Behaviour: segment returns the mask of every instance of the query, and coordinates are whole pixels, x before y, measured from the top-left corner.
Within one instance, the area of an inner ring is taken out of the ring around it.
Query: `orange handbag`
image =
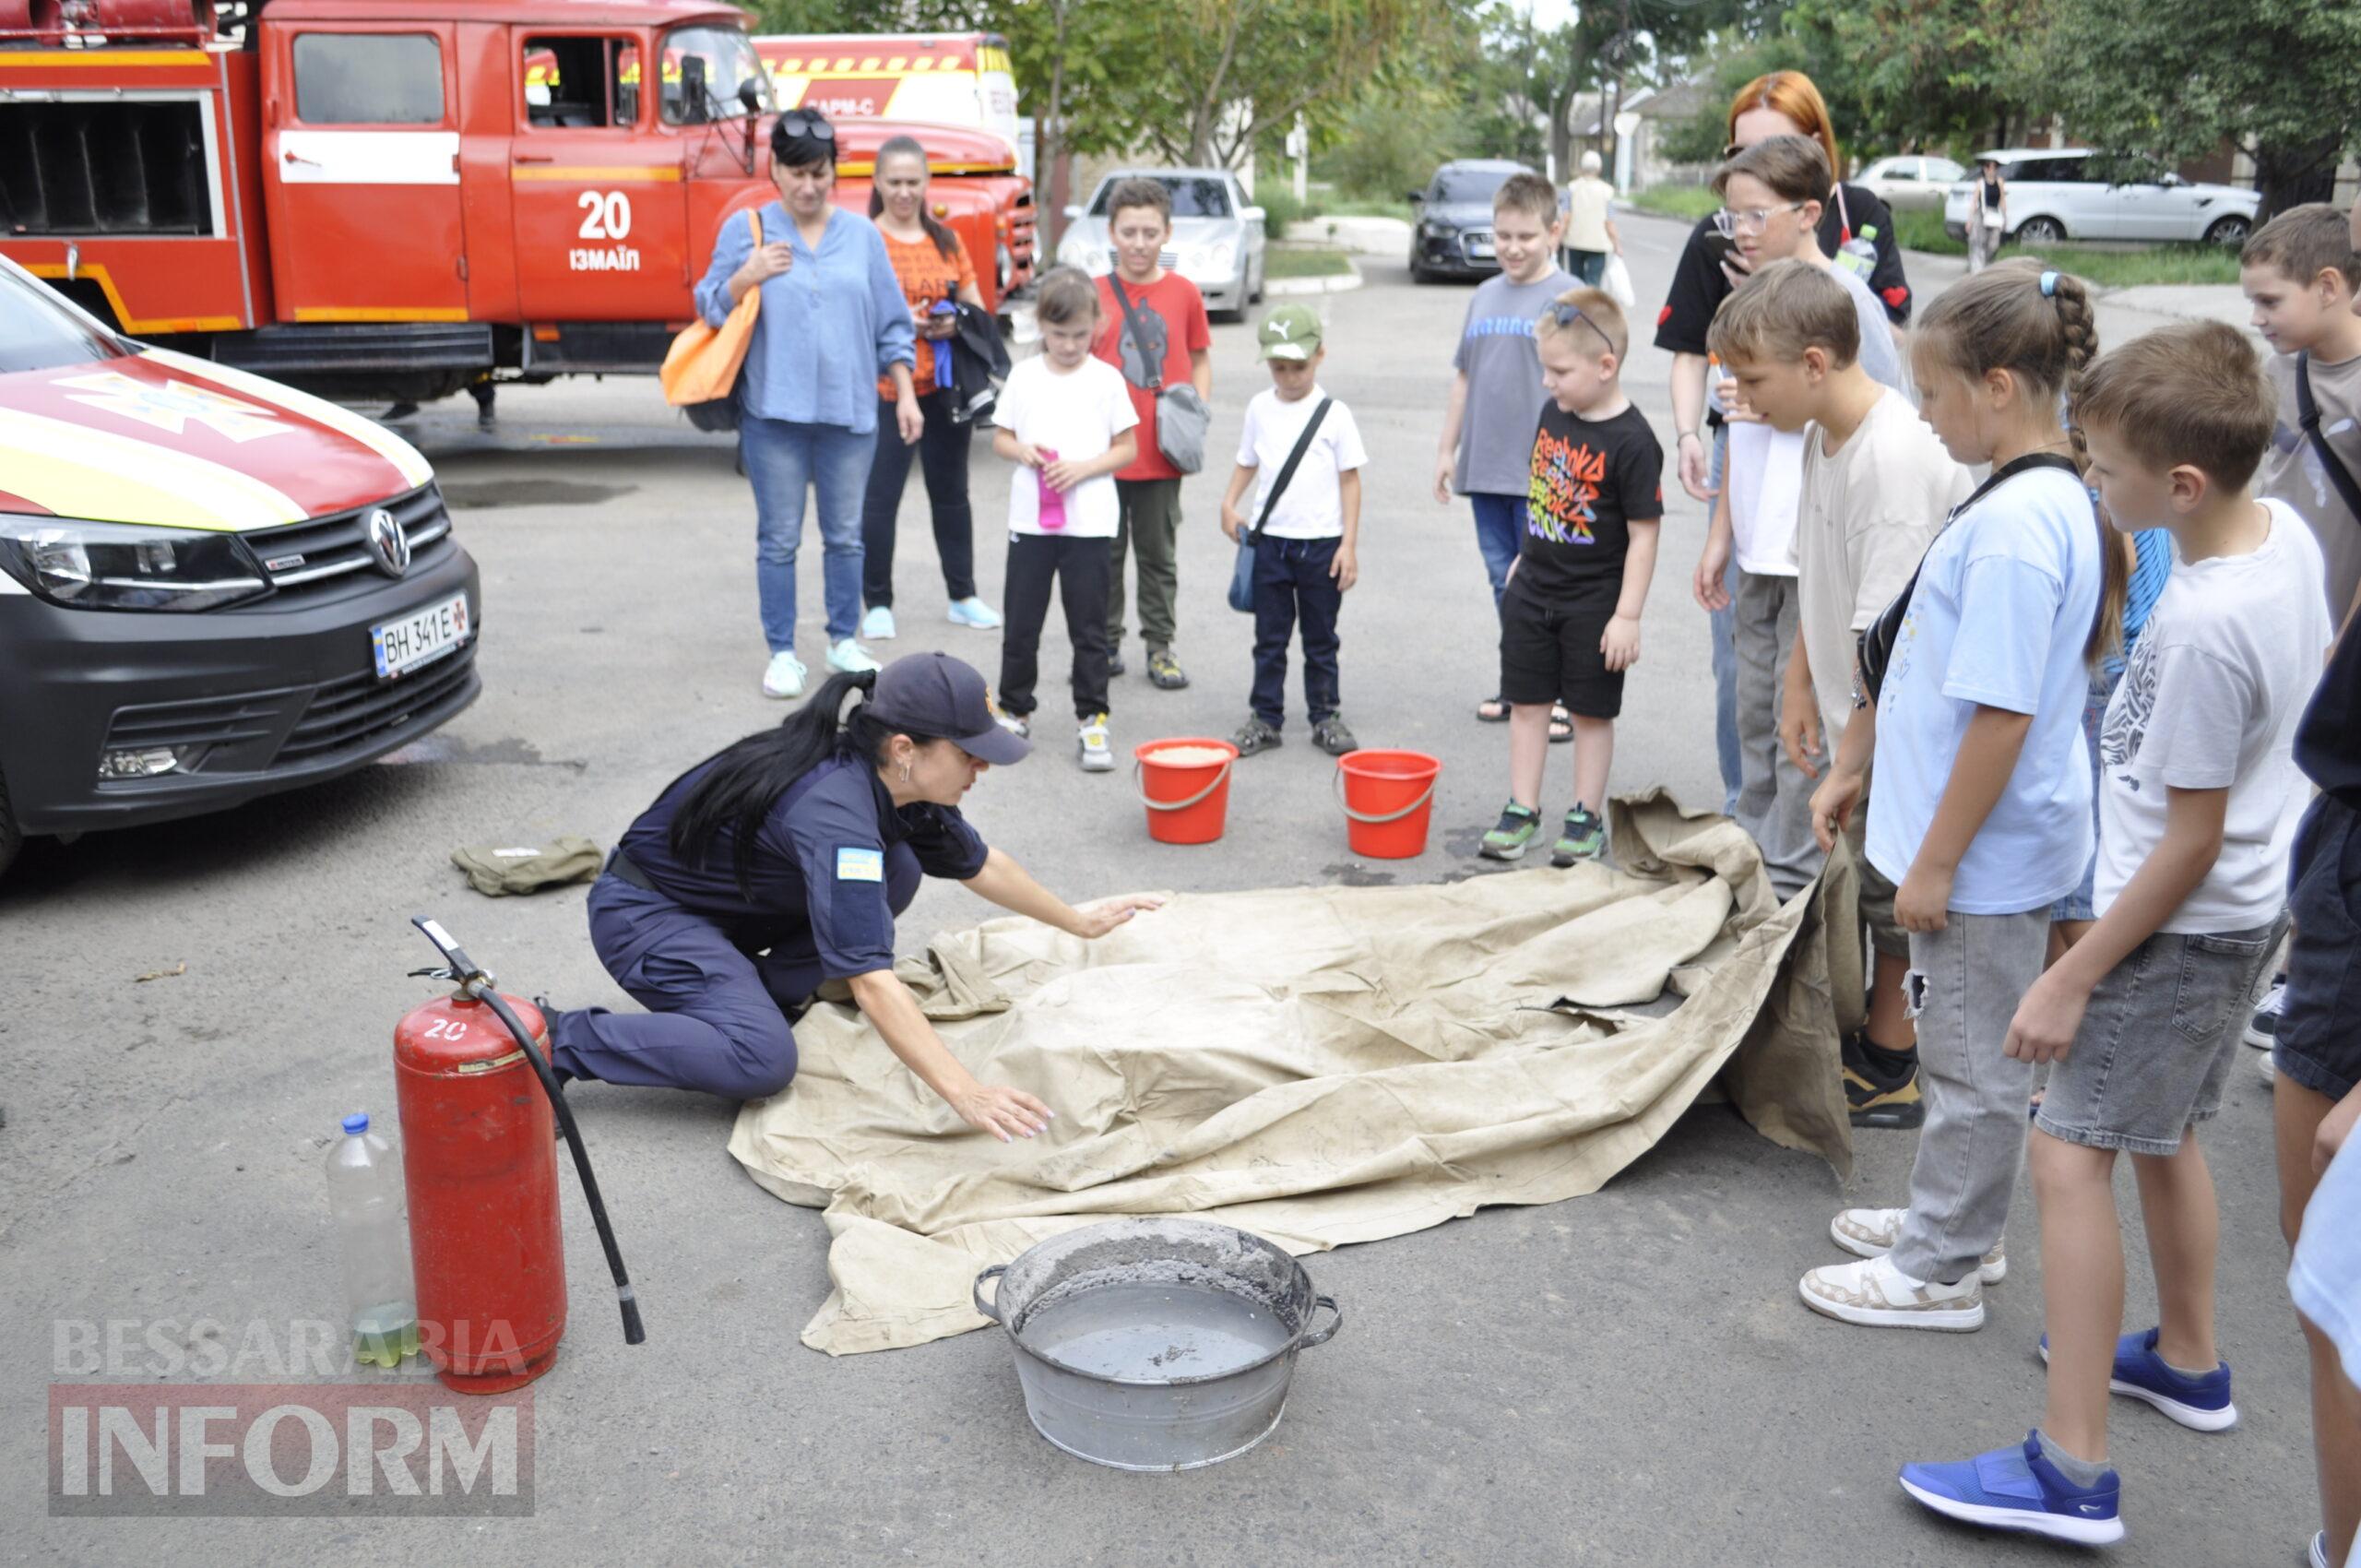
[[[738,422],[734,389],[753,336],[760,303],[760,287],[748,290],[718,329],[700,318],[682,330],[671,342],[658,374],[668,404],[683,409],[697,428],[712,431],[734,428]],[[756,250],[763,243],[758,212],[746,212]]]

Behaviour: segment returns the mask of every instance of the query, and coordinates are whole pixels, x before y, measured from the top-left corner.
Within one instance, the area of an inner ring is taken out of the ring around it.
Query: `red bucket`
[[[1135,771],[1151,838],[1166,843],[1198,844],[1217,840],[1224,831],[1230,774],[1240,751],[1230,742],[1206,737],[1178,737],[1149,742],[1135,748]]]
[[[1423,854],[1428,839],[1432,801],[1442,763],[1437,758],[1415,752],[1396,750],[1358,750],[1340,758],[1336,777],[1348,826],[1348,842],[1354,854],[1371,859],[1406,859]]]

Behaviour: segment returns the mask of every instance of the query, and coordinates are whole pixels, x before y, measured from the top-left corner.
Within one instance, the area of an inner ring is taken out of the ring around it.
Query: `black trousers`
[[[863,502],[863,599],[871,608],[893,604],[892,576],[898,509],[915,450],[929,496],[933,533],[950,600],[974,598],[972,513],[968,491],[968,455],[974,424],[955,422],[951,416],[951,395],[945,390],[924,392],[918,400],[925,421],[921,438],[914,446],[900,440],[893,402],[880,398],[875,449]]]
[[[1304,659],[1304,695],[1310,721],[1315,725],[1336,714],[1340,699],[1337,624],[1343,595],[1329,573],[1342,539],[1297,540],[1265,536],[1256,544],[1253,577],[1255,636],[1252,711],[1273,729],[1282,728],[1288,646],[1299,620]]]
[[[1109,710],[1107,612],[1111,579],[1111,539],[1012,533],[1005,580],[1005,618],[999,701],[1005,711],[1023,718],[1036,710],[1039,637],[1048,614],[1053,578],[1060,593],[1073,653],[1072,687],[1077,719],[1085,721]]]

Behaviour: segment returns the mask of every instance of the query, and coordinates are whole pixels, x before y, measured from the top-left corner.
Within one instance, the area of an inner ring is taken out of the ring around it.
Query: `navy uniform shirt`
[[[2300,723],[2294,742],[2294,761],[2321,791],[2334,797],[2349,808],[2361,811],[2361,630],[2347,628]]]
[[[702,863],[684,863],[669,843],[673,817],[712,762],[699,765],[674,781],[623,835],[621,848],[656,889],[685,909],[711,920],[741,948],[753,953],[775,944],[787,933],[809,928],[825,977],[837,980],[892,968],[895,960],[893,915],[887,897],[884,857],[890,846],[907,842],[925,874],[964,882],[982,871],[988,848],[956,808],[921,802],[897,809],[872,766],[843,752],[805,773],[776,803],[758,834],[750,877],[752,898],[740,889],[735,872],[735,829],[726,826],[715,836]]]

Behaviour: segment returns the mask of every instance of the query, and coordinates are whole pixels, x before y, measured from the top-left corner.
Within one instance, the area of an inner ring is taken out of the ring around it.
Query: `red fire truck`
[[[691,294],[725,216],[770,199],[768,131],[776,98],[738,12],[717,0],[265,0],[217,16],[211,0],[0,0],[0,251],[127,334],[339,398],[426,400],[487,379],[540,381],[569,374],[651,374],[693,309]],[[1012,239],[991,195],[943,181],[934,208],[970,245],[988,302],[1030,271],[1029,253],[999,269],[980,264]],[[867,121],[841,137],[840,205],[865,211],[870,164],[883,137],[910,128],[960,155],[938,129]]]

